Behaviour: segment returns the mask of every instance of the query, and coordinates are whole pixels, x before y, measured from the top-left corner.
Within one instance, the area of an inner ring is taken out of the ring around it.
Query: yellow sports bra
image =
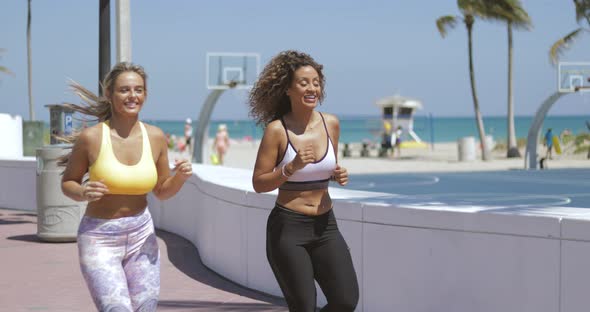
[[[102,123],[102,136],[101,145],[97,159],[89,168],[90,181],[102,181],[109,188],[109,194],[130,195],[139,195],[149,193],[155,186],[158,178],[155,163],[153,159],[150,142],[144,125],[140,121],[140,126],[143,138],[141,159],[136,165],[126,165],[119,162],[113,152],[109,127],[106,123]]]

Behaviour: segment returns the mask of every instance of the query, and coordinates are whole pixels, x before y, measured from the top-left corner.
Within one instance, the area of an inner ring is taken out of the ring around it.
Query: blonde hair
[[[109,120],[112,116],[112,110],[111,101],[109,96],[113,94],[115,82],[119,75],[126,72],[133,72],[142,77],[144,84],[144,88],[147,93],[147,75],[142,66],[127,62],[120,62],[115,65],[107,74],[101,83],[102,95],[98,96],[91,91],[74,81],[70,81],[69,85],[72,92],[77,95],[82,100],[82,105],[70,103],[64,103],[64,107],[74,110],[74,111],[84,115],[83,120],[90,121],[96,121],[101,122]],[[81,132],[76,130],[72,135],[58,138],[61,142],[73,144],[76,142]],[[71,153],[69,153],[61,158],[57,163],[63,166],[67,164]]]

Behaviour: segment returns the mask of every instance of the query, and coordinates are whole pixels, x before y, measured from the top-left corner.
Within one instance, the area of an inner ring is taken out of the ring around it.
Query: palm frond
[[[583,30],[582,28],[578,28],[564,37],[557,41],[551,46],[549,55],[552,63],[555,64],[557,63],[559,56],[565,52],[577,37],[581,34]]]
[[[590,22],[590,0],[574,0],[576,11],[576,21],[579,23],[584,20],[586,20],[589,24]]]
[[[8,74],[10,75],[14,75],[14,73],[10,71],[7,67],[3,66],[0,65],[0,73]],[[0,54],[4,53],[5,51],[6,53],[6,49],[2,48],[0,48]]]
[[[526,10],[524,8],[520,0],[505,0],[497,2],[502,4],[501,8],[506,18],[505,21],[507,22],[511,22],[513,28],[528,30],[532,29],[532,21]]]
[[[478,18],[489,21],[504,23],[511,22],[513,27],[516,28],[530,29],[532,27],[532,23],[528,13],[524,9],[520,0],[459,0],[458,2],[460,10],[461,10],[465,16],[470,14]]]
[[[448,31],[448,30],[452,29],[456,26],[457,22],[457,16],[447,15],[441,17],[436,20],[436,25],[439,32],[443,38],[445,37]]]
[[[0,73],[3,73],[8,74],[13,76],[15,74],[9,70],[9,69],[4,66],[0,66]]]
[[[474,15],[479,16],[479,14],[483,11],[483,4],[485,0],[458,0],[457,3],[458,7],[464,16],[467,15]]]

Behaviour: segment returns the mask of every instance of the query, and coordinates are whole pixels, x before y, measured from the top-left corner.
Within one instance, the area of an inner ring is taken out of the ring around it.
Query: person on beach
[[[187,150],[190,156],[191,154],[192,156],[192,148],[191,150],[192,144],[192,137],[193,133],[192,120],[191,118],[187,118],[185,122],[184,131],[185,140],[185,144],[183,150]]]
[[[146,76],[143,67],[126,62],[117,64],[107,75],[102,83],[104,96],[99,97],[78,84],[72,83],[73,90],[86,105],[65,104],[70,108],[80,113],[95,117],[99,124],[83,129],[79,134],[62,139],[73,144],[72,152],[61,159],[60,164],[66,166],[62,179],[62,189],[65,195],[77,201],[88,201],[87,208],[79,226],[77,240],[81,270],[98,311],[156,311],[160,286],[160,255],[153,223],[147,207],[146,193],[153,192],[158,199],[166,199],[176,194],[192,173],[191,162],[184,160],[176,161],[174,175],[170,174],[166,138],[162,129],[139,122],[139,114],[147,97]],[[88,172],[88,180],[83,179]]]
[[[552,159],[553,139],[552,127],[551,129],[550,127],[545,134],[544,139],[544,144],[546,147],[546,159]]]
[[[392,149],[392,136],[391,125],[389,122],[385,121],[383,125],[384,130],[383,131],[381,137],[381,149],[379,155],[381,157],[387,157]]]
[[[220,124],[217,131],[212,147],[215,150],[217,158],[217,163],[222,166],[224,161],[224,156],[228,149],[230,144],[228,131],[227,130],[227,126],[224,124]]]
[[[258,151],[252,178],[254,190],[259,193],[278,189],[278,196],[267,222],[266,254],[267,258],[288,305],[290,311],[315,312],[316,302],[316,291],[314,280],[318,282],[329,303],[320,311],[336,311],[341,312],[354,311],[359,298],[358,282],[349,250],[338,228],[328,188],[329,181],[333,180],[344,186],[348,181],[348,174],[346,169],[338,165],[337,159],[338,143],[340,132],[339,120],[333,115],[316,111],[317,106],[325,97],[323,67],[307,54],[290,50],[279,53],[265,67],[251,91],[249,98],[250,114],[258,123],[266,126]]]
[[[394,136],[394,141],[392,153],[392,156],[395,157],[395,152],[397,149],[397,153],[398,157],[401,157],[401,147],[402,137],[403,131],[401,126],[398,126],[393,136]]]

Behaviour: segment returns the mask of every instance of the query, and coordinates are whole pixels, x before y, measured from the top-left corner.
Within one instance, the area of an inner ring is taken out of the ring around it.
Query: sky
[[[467,33],[462,23],[442,39],[434,23],[439,16],[460,14],[455,0],[326,0],[322,1],[232,0],[137,0],[131,2],[132,61],[143,66],[148,74],[148,97],[141,119],[182,120],[188,117],[196,119],[208,94],[205,70],[207,52],[244,52],[259,53],[262,67],[281,50],[294,49],[308,53],[324,66],[327,98],[319,109],[340,116],[379,116],[379,109],[374,103],[380,98],[396,94],[419,99],[425,108],[417,114],[431,114],[435,117],[456,116],[471,117],[474,113],[468,72]],[[68,90],[68,79],[74,80],[96,92],[98,88],[98,0],[32,0],[32,87],[36,119],[48,121],[50,112],[43,105],[78,101]],[[577,28],[573,0],[527,0],[522,2],[533,21],[532,31],[514,31],[514,97],[515,115],[533,116],[541,103],[557,90],[557,68],[549,62],[548,51],[553,42]],[[0,112],[29,118],[28,105],[26,36],[27,0],[1,0],[0,5],[0,48],[7,49],[0,57],[0,65],[8,67],[15,75],[0,75]],[[474,27],[474,61],[477,91],[483,116],[505,116],[507,109],[507,36],[505,24],[477,21]],[[247,91],[228,90],[220,98],[212,114],[213,119],[248,119]],[[573,94],[563,97],[551,108],[550,115],[590,115],[590,92],[583,95]],[[590,34],[585,34],[562,56],[561,61],[589,61]],[[112,64],[115,60],[115,0],[111,0]]]

